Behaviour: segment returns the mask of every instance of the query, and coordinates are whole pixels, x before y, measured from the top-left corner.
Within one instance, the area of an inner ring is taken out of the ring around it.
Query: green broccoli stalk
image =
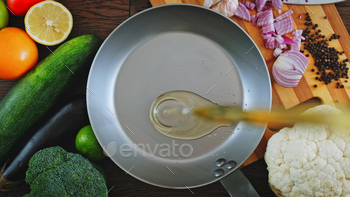
[[[44,149],[39,151],[33,155],[29,162],[29,167],[26,173],[26,177],[25,181],[31,186],[31,193],[24,196],[27,197],[42,196],[59,197],[66,197],[70,196],[79,197],[99,197],[108,196],[106,182],[101,172],[96,169],[87,159],[80,155],[66,152],[63,148],[57,146]]]

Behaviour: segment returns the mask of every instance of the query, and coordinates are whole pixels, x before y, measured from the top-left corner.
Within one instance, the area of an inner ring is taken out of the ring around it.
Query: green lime
[[[87,158],[91,160],[96,161],[102,160],[105,156],[103,152],[103,150],[100,145],[96,138],[92,128],[91,125],[89,125],[84,127],[78,132],[75,143],[76,147],[76,148],[80,154]]]
[[[9,15],[7,9],[3,0],[0,0],[0,29],[1,29],[7,26],[9,19]]]

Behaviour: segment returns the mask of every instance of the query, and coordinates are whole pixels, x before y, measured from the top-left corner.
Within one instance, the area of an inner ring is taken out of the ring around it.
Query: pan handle
[[[231,197],[238,197],[244,196],[255,197],[259,197],[258,193],[256,191],[249,181],[242,172],[238,169],[222,179],[221,178],[221,183],[229,194],[230,194]]]

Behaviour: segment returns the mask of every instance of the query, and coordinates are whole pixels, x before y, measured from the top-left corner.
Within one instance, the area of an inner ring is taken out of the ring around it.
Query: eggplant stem
[[[6,179],[3,175],[4,171],[5,171],[6,165],[8,161],[3,165],[3,166],[0,172],[0,191],[9,191],[11,190],[22,182],[22,180],[20,181],[10,181]]]
[[[1,174],[2,175],[6,167],[6,165],[9,160],[7,160],[4,164],[0,172]]]

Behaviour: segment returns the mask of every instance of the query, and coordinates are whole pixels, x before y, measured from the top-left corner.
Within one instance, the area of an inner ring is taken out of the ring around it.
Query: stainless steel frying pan
[[[174,4],[151,8],[132,17],[115,29],[103,43],[95,58],[89,75],[87,87],[87,103],[90,120],[94,131],[105,152],[118,166],[134,177],[150,184],[166,188],[183,189],[203,186],[222,179],[226,188],[241,189],[230,174],[240,174],[236,170],[252,153],[262,138],[265,127],[252,125],[244,122],[239,122],[229,127],[218,128],[208,135],[195,140],[183,140],[173,139],[161,134],[154,128],[149,116],[152,103],[157,97],[168,91],[183,90],[195,93],[215,103],[225,106],[238,106],[245,110],[259,109],[270,110],[271,104],[271,87],[269,74],[264,59],[252,39],[233,21],[220,14],[199,6],[180,4]]]

